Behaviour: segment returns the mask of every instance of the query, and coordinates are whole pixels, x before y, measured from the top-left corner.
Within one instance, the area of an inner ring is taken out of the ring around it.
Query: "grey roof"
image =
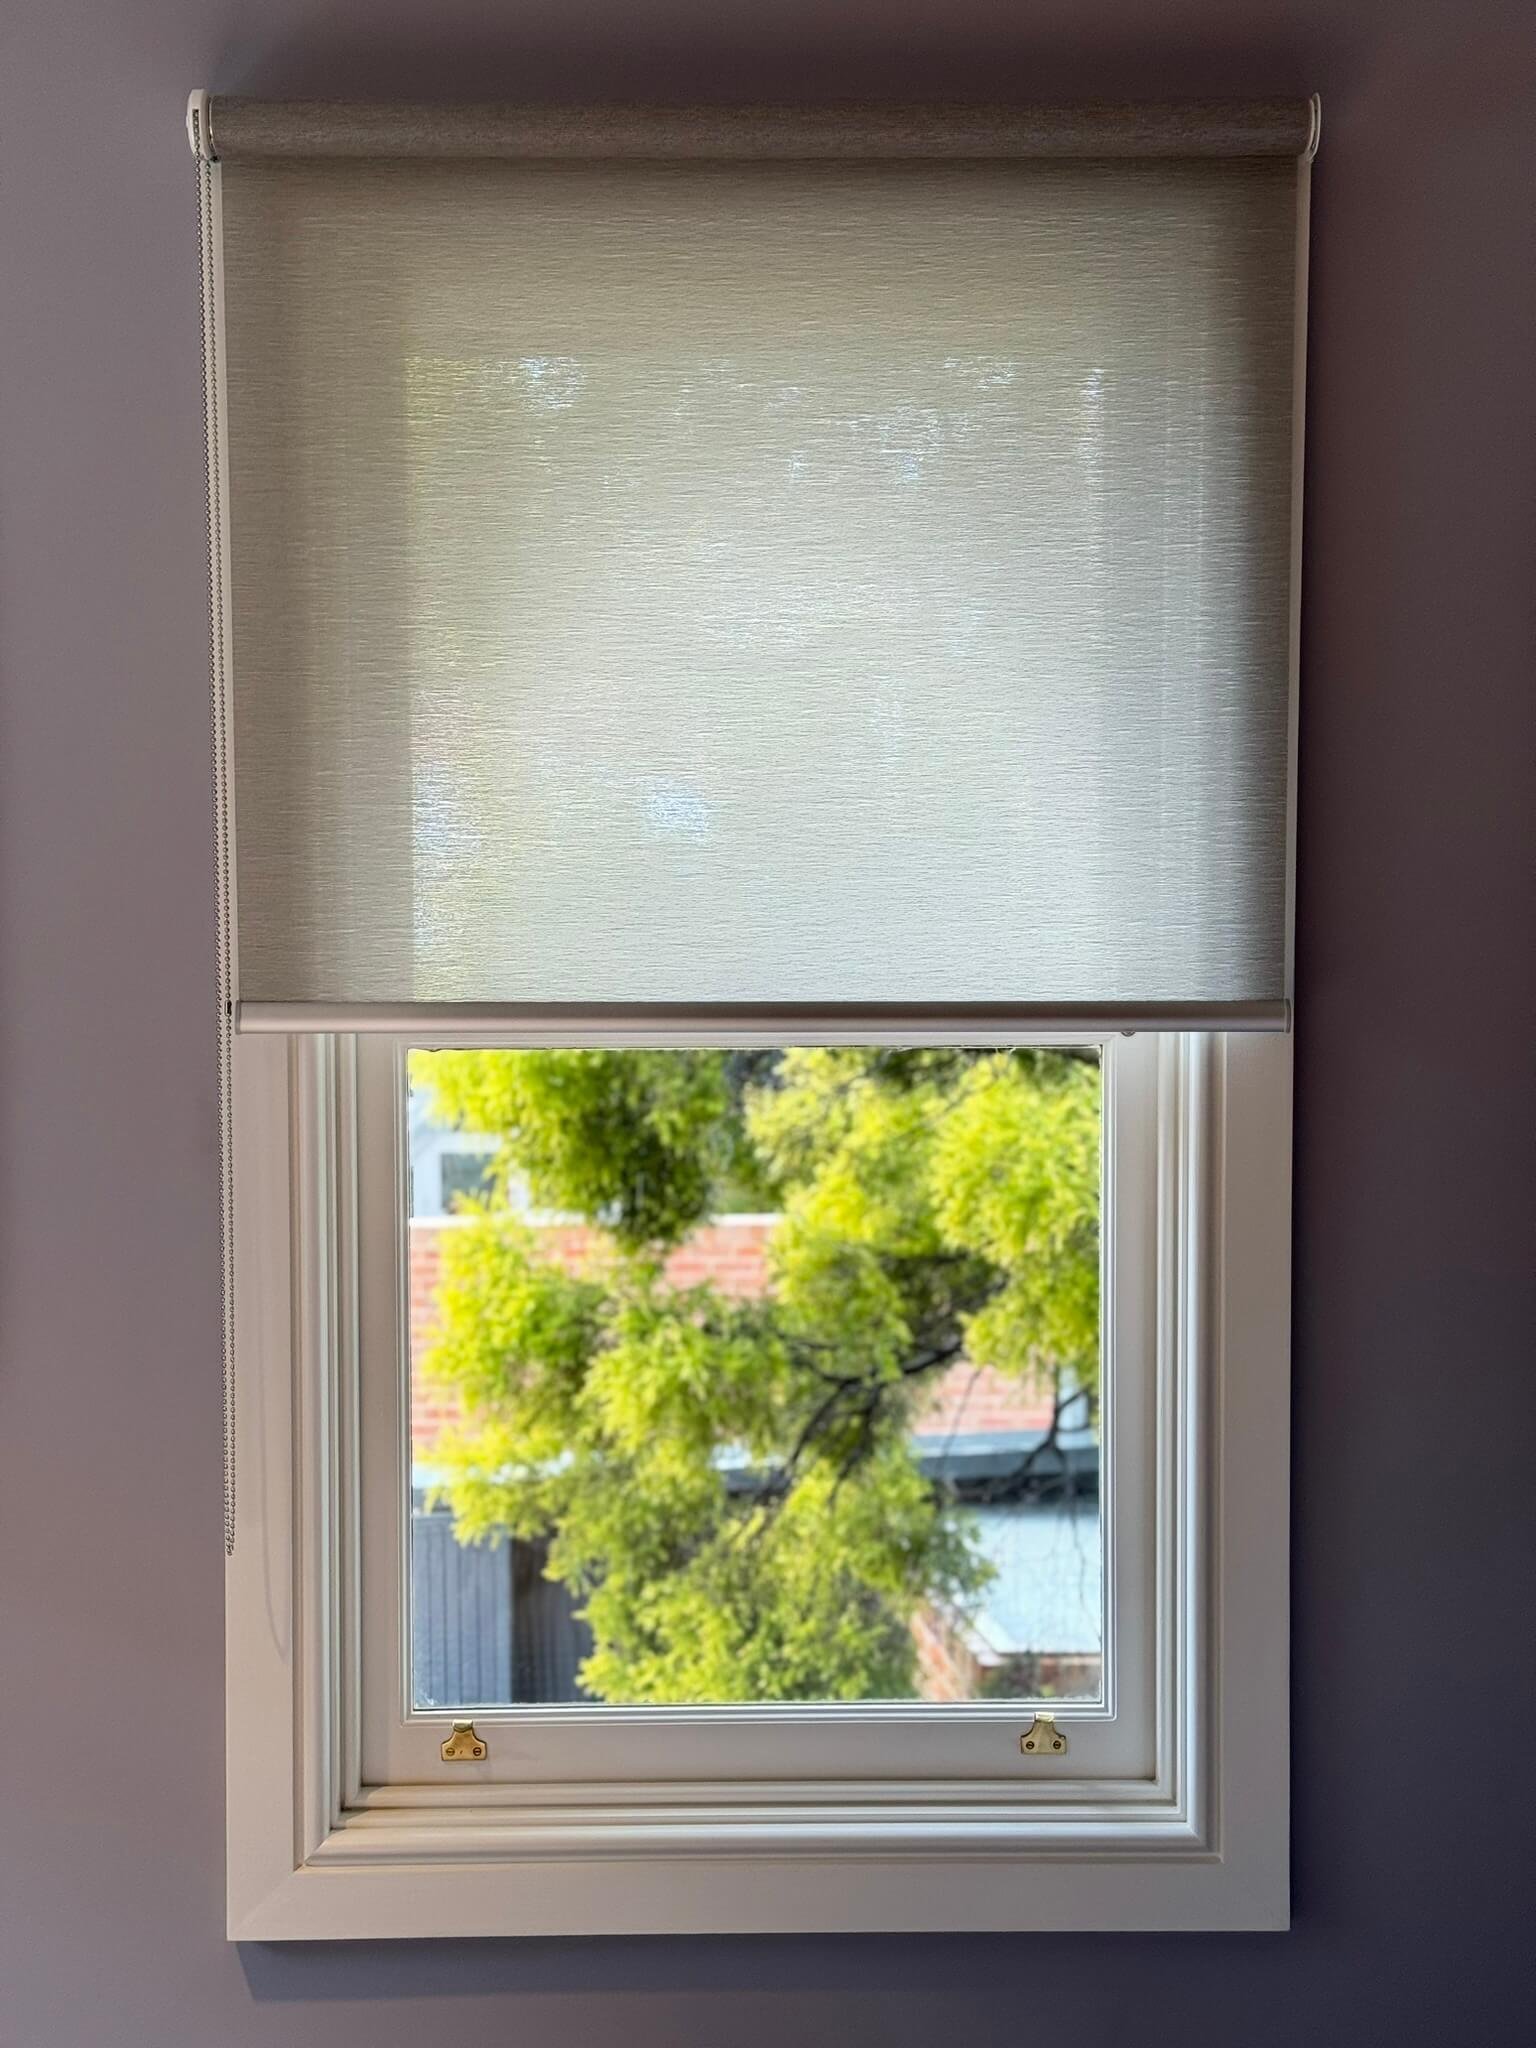
[[[1061,1429],[1053,1445],[1047,1447],[1047,1432],[1038,1429],[1021,1431],[945,1432],[917,1432],[910,1440],[925,1475],[960,1485],[1005,1480],[1027,1468],[1036,1482],[1069,1481],[1082,1488],[1097,1488],[1099,1465],[1098,1433],[1090,1429]]]

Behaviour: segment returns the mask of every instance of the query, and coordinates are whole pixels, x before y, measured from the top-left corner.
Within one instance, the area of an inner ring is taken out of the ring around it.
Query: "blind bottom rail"
[[[242,1033],[370,1032],[395,1034],[504,1035],[557,1042],[714,1043],[735,1038],[758,1042],[927,1039],[974,1043],[1038,1035],[1093,1037],[1132,1032],[1285,1031],[1291,1026],[1288,1000],[1229,1003],[1020,1004],[801,1004],[431,1003],[298,1003],[244,1000],[235,1007],[235,1027]]]

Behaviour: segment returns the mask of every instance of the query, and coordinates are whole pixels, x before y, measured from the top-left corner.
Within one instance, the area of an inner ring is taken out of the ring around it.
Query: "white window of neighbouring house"
[[[1317,109],[1290,101],[1142,108],[601,111],[272,105],[198,95],[210,459],[225,1143],[230,1932],[251,1938],[866,1928],[1272,1927],[1286,1923],[1285,1529],[1292,750],[1306,195]]]

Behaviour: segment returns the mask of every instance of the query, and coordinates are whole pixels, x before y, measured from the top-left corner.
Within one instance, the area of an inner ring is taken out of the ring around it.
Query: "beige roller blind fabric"
[[[1064,1012],[1189,1004],[1212,1016],[1285,998],[1297,164],[1286,157],[634,162],[254,156],[219,166],[228,531],[229,758],[238,1000],[340,1014],[372,1004],[1035,1005]]]

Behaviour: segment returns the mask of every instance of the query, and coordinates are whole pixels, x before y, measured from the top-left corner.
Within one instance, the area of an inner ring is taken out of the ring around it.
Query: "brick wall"
[[[932,1607],[924,1607],[912,1618],[911,1631],[917,1653],[919,1697],[929,1701],[948,1702],[990,1698],[1081,1700],[1095,1697],[1102,1683],[1102,1661],[1098,1655],[1042,1653],[998,1656],[981,1649],[962,1622]]]
[[[981,1663],[957,1626],[934,1608],[924,1607],[912,1618],[911,1631],[917,1652],[919,1696],[926,1700],[942,1702],[966,1701],[975,1697],[984,1676]]]
[[[935,1382],[930,1398],[916,1420],[916,1428],[924,1434],[974,1434],[1048,1429],[1054,1406],[1049,1392],[1026,1386],[991,1369],[960,1360]]]
[[[971,1433],[1039,1429],[1049,1425],[1050,1397],[962,1360],[937,1382],[916,1426],[925,1433]],[[772,1217],[730,1217],[702,1226],[673,1253],[665,1268],[674,1285],[687,1286],[710,1280],[726,1294],[748,1299],[764,1292],[768,1284],[768,1248],[774,1225]],[[427,1219],[410,1225],[410,1334],[413,1360],[419,1359],[430,1344],[436,1320],[435,1300],[444,1236],[466,1226],[451,1219]],[[416,1452],[424,1457],[440,1431],[458,1419],[454,1398],[430,1386],[421,1373],[412,1374],[412,1439]],[[571,1271],[580,1271],[599,1249],[599,1236],[583,1223],[538,1225],[541,1242],[549,1255]]]

